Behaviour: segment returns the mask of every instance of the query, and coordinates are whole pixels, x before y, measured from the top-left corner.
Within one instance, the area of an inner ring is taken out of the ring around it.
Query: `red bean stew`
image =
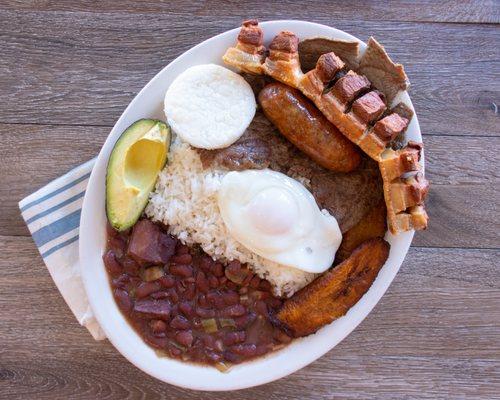
[[[166,233],[165,227],[142,218],[132,229],[121,233],[108,226],[107,250],[103,258],[110,279],[115,301],[130,323],[141,337],[160,354],[187,361],[213,365],[222,370],[232,363],[239,363],[265,354],[289,343],[291,338],[271,323],[273,314],[282,304],[282,300],[272,294],[270,282],[261,279],[238,261],[231,261],[227,266],[215,261],[200,249],[183,245],[180,241]]]

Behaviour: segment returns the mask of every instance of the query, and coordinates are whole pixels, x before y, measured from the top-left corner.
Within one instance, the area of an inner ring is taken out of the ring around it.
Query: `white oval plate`
[[[391,245],[389,258],[370,289],[356,305],[343,317],[324,327],[315,334],[295,341],[284,349],[254,361],[235,366],[224,374],[214,368],[185,363],[171,359],[158,357],[152,349],[131,328],[115,304],[102,260],[106,239],[105,190],[105,177],[108,158],[117,139],[130,124],[141,118],[156,118],[165,120],[163,109],[164,94],[175,77],[190,66],[208,63],[222,64],[221,58],[228,47],[233,46],[240,28],[236,28],[211,38],[185,52],[162,70],[143,88],[126,109],[112,130],[100,152],[90,178],[83,204],[80,229],[80,256],[83,280],[90,304],[100,325],[111,342],[128,360],[145,372],[165,382],[186,388],[202,390],[233,390],[256,386],[281,378],[302,368],[320,357],[339,343],[366,317],[383,295],[396,275],[412,241],[414,231],[395,236],[388,234],[386,238]],[[324,36],[348,40],[360,40],[344,32],[327,26],[308,22],[282,20],[261,23],[267,44],[280,30],[291,30],[302,39],[317,36]],[[415,115],[406,135],[409,139],[421,141],[419,126]],[[400,98],[413,109],[409,96],[405,92]],[[360,41],[362,50],[367,46]]]

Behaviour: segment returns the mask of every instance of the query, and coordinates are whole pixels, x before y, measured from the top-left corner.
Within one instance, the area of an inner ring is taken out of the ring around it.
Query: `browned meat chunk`
[[[255,47],[262,46],[263,42],[263,34],[262,30],[258,26],[258,21],[254,19],[243,22],[242,27],[238,36],[238,41],[251,45]]]
[[[370,88],[370,83],[368,79],[364,76],[357,74],[350,70],[345,76],[341,78],[336,82],[332,91],[343,104],[347,104],[354,100],[358,95]]]
[[[316,68],[317,73],[322,82],[326,83],[334,79],[336,73],[342,69],[345,65],[343,61],[332,52],[320,56],[317,63]]]
[[[288,31],[282,31],[273,39],[269,46],[269,49],[289,53],[296,53],[298,50],[298,44],[299,40],[297,36],[293,33]]]
[[[217,150],[198,150],[204,169],[212,166],[221,167],[230,170],[261,169],[267,168],[274,164],[286,165],[289,161],[289,146],[286,142],[275,130],[272,124],[264,115],[262,111],[258,110],[252,122],[243,136],[231,146]]]
[[[422,143],[417,143],[413,141],[409,141],[405,147],[396,151],[387,151],[384,156],[380,164],[382,173],[386,182],[391,182],[409,172],[415,172],[420,170],[420,166],[419,162],[421,157]]]
[[[420,171],[412,179],[408,179],[407,181],[409,185],[409,192],[411,196],[413,201],[418,205],[423,204],[428,192],[429,188],[429,183],[427,179],[423,175]]]
[[[343,174],[323,173],[315,173],[311,179],[311,191],[321,209],[324,208],[330,212],[337,220],[340,228],[343,233],[347,231],[357,224],[373,207],[383,199],[382,182],[376,163],[369,160],[365,160],[365,165],[355,171]]]
[[[377,91],[371,91],[354,101],[352,108],[353,112],[364,122],[368,124],[372,122],[377,120],[384,112],[386,110],[386,106],[383,99],[383,95]]]
[[[132,257],[138,263],[143,266],[150,264],[163,264],[168,262],[171,256],[175,253],[175,249],[177,241],[167,234],[163,233],[159,227],[149,220],[144,219],[137,222],[134,226],[128,247],[128,255]]]
[[[266,49],[263,45],[263,31],[258,25],[258,21],[254,20],[249,20],[244,22],[239,34],[236,46],[228,48],[222,58],[227,64],[231,65],[239,70],[254,74],[263,74],[262,65],[264,61]]]
[[[395,113],[393,113],[385,117],[377,122],[374,127],[374,131],[377,136],[384,141],[388,143],[397,137],[401,133],[405,130],[408,124],[408,120]]]

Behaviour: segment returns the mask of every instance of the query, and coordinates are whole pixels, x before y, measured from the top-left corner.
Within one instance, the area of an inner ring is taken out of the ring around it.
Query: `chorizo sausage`
[[[264,87],[259,94],[258,99],[265,115],[286,138],[318,164],[327,169],[342,172],[348,172],[353,170],[359,165],[361,158],[358,148],[346,138],[342,134],[335,126],[330,123],[316,107],[297,90],[281,83],[271,83]]]

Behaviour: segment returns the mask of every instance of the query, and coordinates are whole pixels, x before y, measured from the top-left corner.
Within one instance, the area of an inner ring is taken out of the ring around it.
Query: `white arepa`
[[[172,129],[178,134],[181,139],[194,147],[208,149],[215,149],[227,147],[240,138],[253,119],[256,109],[255,97],[250,86],[243,77],[224,67],[213,64],[206,64],[188,68],[176,78],[167,91],[165,98],[165,114]]]

